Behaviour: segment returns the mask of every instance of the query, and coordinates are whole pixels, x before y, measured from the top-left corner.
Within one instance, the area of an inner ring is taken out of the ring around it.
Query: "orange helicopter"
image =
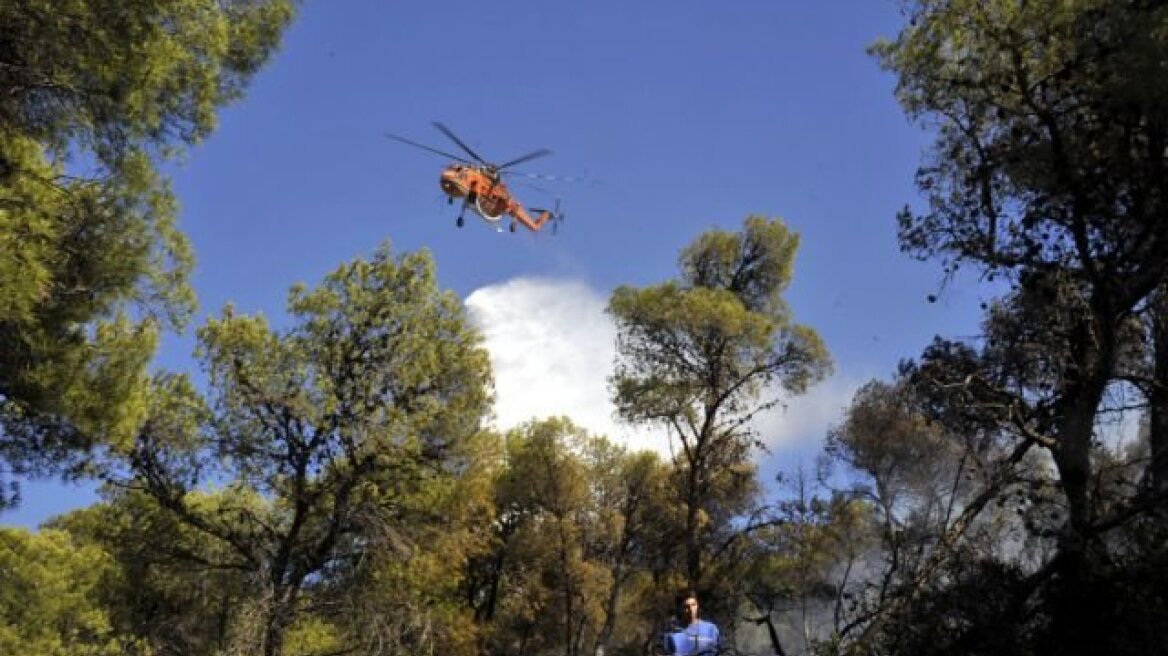
[[[510,215],[513,219],[509,225],[510,232],[515,232],[519,222],[531,231],[537,232],[550,221],[559,221],[564,218],[557,208],[553,210],[531,208],[534,218],[512,195],[502,179],[509,167],[551,154],[550,150],[540,149],[501,164],[487,162],[442,123],[433,122],[434,126],[470,156],[471,160],[388,133],[388,137],[406,144],[456,160],[442,171],[439,184],[451,204],[457,199],[462,199],[462,206],[455,223],[459,227],[464,226],[464,214],[468,207],[498,231],[502,231],[501,224],[504,215]]]

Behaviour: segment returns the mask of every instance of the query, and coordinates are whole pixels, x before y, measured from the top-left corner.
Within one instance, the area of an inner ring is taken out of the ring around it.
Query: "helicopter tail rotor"
[[[553,207],[551,222],[552,220],[552,229],[553,235],[558,233],[560,227],[566,219],[566,213],[561,208],[561,202],[559,198],[557,198]]]
[[[549,215],[549,221],[551,226],[551,230],[553,235],[557,234],[561,224],[563,223],[566,217],[566,213],[561,208],[561,199],[557,197],[554,204],[551,209],[539,208],[532,208],[532,211],[539,213],[547,212]]]

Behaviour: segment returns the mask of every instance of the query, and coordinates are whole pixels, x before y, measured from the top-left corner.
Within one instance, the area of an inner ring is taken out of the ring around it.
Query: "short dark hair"
[[[695,591],[691,590],[686,590],[677,595],[676,602],[678,606],[682,605],[686,600],[692,598],[700,603],[700,599],[698,595]]]

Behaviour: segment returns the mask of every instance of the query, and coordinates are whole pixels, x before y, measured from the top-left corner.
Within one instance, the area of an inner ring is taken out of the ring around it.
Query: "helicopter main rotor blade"
[[[441,123],[436,121],[431,123],[439,130],[459,146],[476,160],[484,165],[490,164],[480,156],[451,131],[451,130]]]
[[[526,162],[534,159],[552,154],[552,151],[545,149],[540,149],[527,154],[509,161],[498,166],[499,170],[505,169],[511,166]]]
[[[509,176],[520,177],[548,182],[567,183],[580,183],[592,179],[586,175],[580,176],[561,175],[537,173],[518,171],[505,171],[504,173]]]
[[[385,136],[400,142],[452,159],[469,164],[474,164],[471,161],[459,156],[418,143],[390,133],[386,133]]]

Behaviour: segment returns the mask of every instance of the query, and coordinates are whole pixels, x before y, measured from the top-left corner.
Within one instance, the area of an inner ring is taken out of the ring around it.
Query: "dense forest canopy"
[[[682,591],[695,592],[733,654],[1156,654],[1168,652],[1168,224],[1168,6],[1149,0],[915,0],[903,3],[904,26],[870,53],[896,79],[896,98],[933,139],[895,227],[904,253],[939,265],[943,282],[970,268],[994,285],[975,337],[934,339],[887,376],[861,385],[828,433],[818,461],[768,484],[759,476],[763,412],[792,403],[832,372],[829,346],[787,303],[801,237],[782,219],[751,214],[737,230],[710,229],[680,249],[672,278],[613,290],[606,309],[616,328],[611,398],[623,423],[668,435],[672,455],[633,451],[560,415],[494,429],[491,359],[460,298],[440,285],[433,254],[381,246],[289,291],[285,323],[223,306],[200,323],[192,371],[151,369],[159,337],[193,319],[192,256],[162,164],[212,134],[219,109],[243,95],[298,13],[292,0],[138,0],[126,2],[12,0],[0,4],[0,484],[0,508],[21,502],[15,480],[29,474],[90,478],[101,483],[101,501],[54,518],[36,531],[0,526],[0,652],[74,656],[607,655],[660,654]],[[1117,443],[1100,437],[1115,418],[1135,416],[1140,429]]]

